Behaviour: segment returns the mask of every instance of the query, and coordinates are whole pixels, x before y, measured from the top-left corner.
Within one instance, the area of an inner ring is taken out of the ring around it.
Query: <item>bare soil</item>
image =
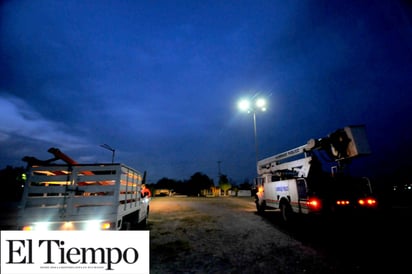
[[[216,198],[188,197],[156,197],[152,199],[149,220],[151,273],[295,273],[343,273],[347,272],[338,263],[330,261],[325,257],[310,247],[306,246],[289,235],[277,229],[269,222],[257,214],[252,197],[220,197]]]
[[[311,218],[304,218],[290,226],[282,224],[279,212],[267,211],[258,215],[252,197],[221,197],[217,198],[191,197],[154,197],[151,202],[148,224],[144,229],[150,229],[150,255],[151,273],[274,273],[337,273],[385,273],[410,274],[410,250],[412,246],[412,239],[410,235],[412,230],[412,202],[405,204],[389,204],[378,211],[377,215],[332,219],[319,220]],[[6,207],[0,207],[0,229],[5,230],[14,229],[16,208],[13,204]]]

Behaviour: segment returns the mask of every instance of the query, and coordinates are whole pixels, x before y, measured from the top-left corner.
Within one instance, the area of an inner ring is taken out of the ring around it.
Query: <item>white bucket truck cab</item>
[[[350,175],[347,168],[352,159],[364,155],[371,154],[364,125],[346,126],[336,131],[324,138],[318,139],[310,139],[306,144],[259,161],[257,165],[258,176],[255,180],[255,201],[257,210],[260,214],[266,209],[280,209],[282,220],[288,222],[295,214],[331,214],[339,212],[360,211],[377,208],[377,201],[373,194],[369,179],[365,177],[358,178]]]

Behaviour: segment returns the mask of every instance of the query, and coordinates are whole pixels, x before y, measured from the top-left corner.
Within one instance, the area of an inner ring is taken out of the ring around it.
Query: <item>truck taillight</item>
[[[342,206],[348,206],[350,205],[350,201],[348,200],[337,200],[336,203],[337,205]]]
[[[307,206],[313,210],[320,210],[322,205],[320,200],[317,198],[310,198],[307,202]]]
[[[369,198],[363,198],[358,200],[358,204],[365,207],[375,207],[377,206],[377,202],[375,198],[367,197]]]

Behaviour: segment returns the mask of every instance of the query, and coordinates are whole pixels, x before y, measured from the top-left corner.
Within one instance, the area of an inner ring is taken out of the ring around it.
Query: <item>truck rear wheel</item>
[[[285,223],[289,223],[291,221],[293,213],[292,209],[289,203],[285,202],[282,202],[280,205],[281,217],[283,222]]]

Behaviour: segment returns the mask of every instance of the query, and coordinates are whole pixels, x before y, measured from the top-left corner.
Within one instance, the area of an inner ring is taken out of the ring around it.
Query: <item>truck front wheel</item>
[[[255,200],[255,201],[257,212],[260,214],[264,212],[265,210],[265,204],[264,200],[262,203],[259,203],[259,200],[257,196]]]
[[[139,223],[139,228],[142,229],[147,229],[148,223],[149,212],[149,208],[148,206],[147,211],[145,218]]]

